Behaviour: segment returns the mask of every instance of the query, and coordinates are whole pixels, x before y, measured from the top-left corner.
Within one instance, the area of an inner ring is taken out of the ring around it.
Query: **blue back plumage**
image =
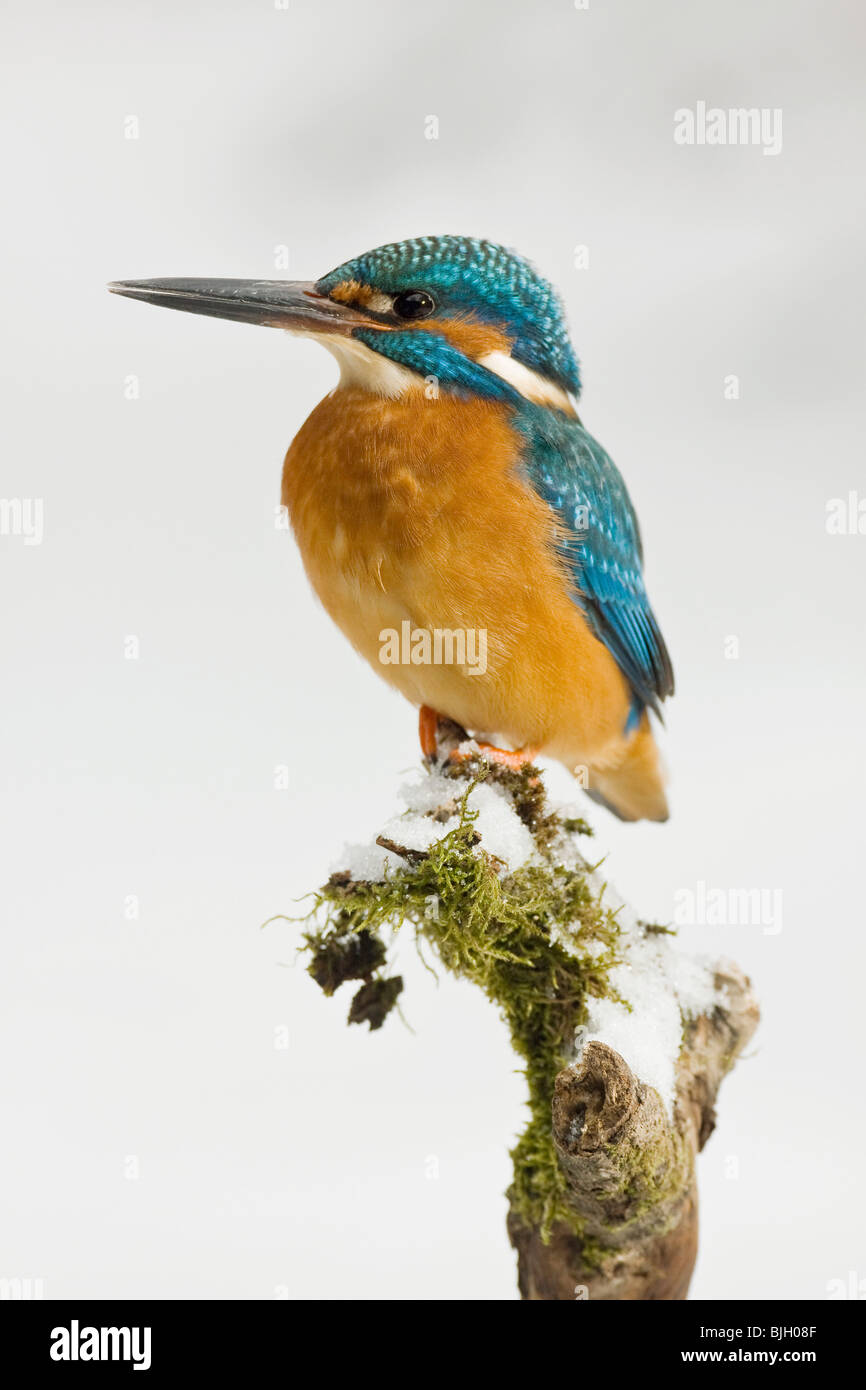
[[[317,290],[326,295],[340,283],[354,280],[393,295],[408,289],[422,288],[434,292],[446,315],[471,311],[478,320],[506,326],[514,338],[512,354],[516,359],[577,396],[580,389],[579,372],[557,291],[522,256],[504,247],[482,239],[445,235],[411,239],[385,245],[341,265],[317,282]],[[384,345],[388,355],[397,355],[399,344]],[[432,342],[431,353],[440,345]],[[432,360],[427,370],[434,371]]]
[[[675,690],[669,654],[648,600],[642,572],[642,546],[637,519],[621,475],[612,460],[576,419],[543,407],[523,403],[516,413],[516,426],[525,438],[524,463],[528,480],[539,495],[551,506],[560,527],[559,549],[575,584],[575,598],[595,633],[613,655],[634,692],[636,713],[646,706],[659,713],[659,703]]]

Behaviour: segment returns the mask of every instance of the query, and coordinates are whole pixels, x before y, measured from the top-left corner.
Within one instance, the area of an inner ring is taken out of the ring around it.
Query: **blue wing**
[[[561,528],[560,550],[574,579],[574,597],[595,633],[613,655],[634,692],[637,705],[659,711],[659,703],[674,692],[673,670],[667,648],[648,600],[643,577],[641,539],[637,519],[621,475],[612,460],[577,420],[540,407],[522,408],[517,421],[527,440],[523,461],[532,487],[551,507]]]

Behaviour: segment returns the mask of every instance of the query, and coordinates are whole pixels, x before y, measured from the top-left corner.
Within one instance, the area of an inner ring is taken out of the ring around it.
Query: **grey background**
[[[268,331],[165,313],[108,297],[106,279],[181,274],[311,278],[379,242],[437,231],[484,235],[519,247],[563,288],[585,377],[583,417],[623,468],[643,522],[649,585],[678,669],[665,742],[674,814],[668,826],[624,826],[594,814],[613,880],[645,916],[670,920],[678,891],[699,883],[783,891],[783,929],[685,927],[684,944],[736,957],[755,977],[765,1014],[756,1044],[723,1089],[718,1130],[701,1160],[703,1244],[692,1296],[825,1298],[830,1280],[863,1276],[862,974],[863,536],[826,534],[826,501],[863,486],[863,9],[856,3],[593,1],[585,13],[566,3],[247,2],[7,7],[1,98],[12,128],[3,181],[3,497],[44,499],[44,543],[2,535],[3,1025],[0,1275],[44,1279],[47,1295],[513,1299],[515,1274],[503,1227],[508,1145],[522,1118],[522,1084],[495,1012],[467,986],[429,980],[407,943],[401,954],[409,1032],[395,1021],[374,1037],[343,1027],[345,1000],[324,1000],[294,960],[297,927],[259,924],[323,880],[345,841],[375,834],[416,754],[414,713],[358,660],[311,598],[291,539],[273,527],[282,452],[336,375],[318,347]],[[783,152],[674,145],[673,111],[697,103],[783,109]],[[274,766],[289,765],[289,790],[274,789]],[[589,269],[574,269],[574,246],[589,247]],[[140,639],[139,660],[123,658],[128,635]],[[429,114],[441,121],[438,141],[423,137]],[[723,397],[733,372],[741,398]]]

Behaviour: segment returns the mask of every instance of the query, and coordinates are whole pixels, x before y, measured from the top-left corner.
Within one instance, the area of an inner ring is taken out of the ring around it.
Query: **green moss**
[[[681,1194],[688,1177],[688,1171],[692,1161],[690,1146],[678,1130],[666,1127],[655,1140],[647,1141],[645,1137],[640,1146],[632,1142],[624,1150],[622,1145],[609,1147],[609,1151],[616,1162],[622,1177],[621,1192],[629,1205],[628,1224],[638,1220],[650,1209],[661,1212],[665,1203]]]
[[[383,931],[412,926],[419,944],[426,942],[449,973],[475,983],[499,1009],[523,1065],[528,1087],[529,1120],[512,1152],[514,1176],[509,1195],[515,1213],[547,1235],[559,1220],[580,1234],[580,1220],[566,1200],[566,1188],[551,1136],[551,1101],[556,1074],[572,1059],[575,1030],[586,1018],[588,996],[610,995],[609,971],[616,962],[619,931],[614,914],[591,888],[585,871],[556,864],[549,850],[564,835],[585,832],[582,821],[567,822],[547,810],[540,774],[535,769],[511,770],[463,763],[452,774],[465,783],[457,826],[423,854],[415,853],[381,882],[354,881],[344,874],[333,876],[317,897],[305,937],[314,978],[335,979],[334,950],[342,961],[353,935],[366,941],[364,956],[379,957],[370,945]],[[545,861],[502,875],[502,865],[479,846],[470,794],[484,776],[493,776],[511,794],[518,814],[532,832]],[[378,964],[364,988],[379,986],[378,1000],[389,994]]]

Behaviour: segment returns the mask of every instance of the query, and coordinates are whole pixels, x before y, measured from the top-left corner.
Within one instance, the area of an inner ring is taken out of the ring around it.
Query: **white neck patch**
[[[494,351],[479,358],[479,364],[494,373],[514,387],[524,398],[538,404],[553,406],[569,415],[576,414],[573,398],[563,389],[502,351]]]
[[[334,356],[340,367],[339,387],[355,387],[392,400],[422,388],[424,380],[419,374],[375,351],[356,338],[328,333],[307,332],[297,335],[308,337],[320,343]],[[576,414],[574,400],[566,391],[502,351],[495,351],[478,358],[479,364],[510,384],[526,399],[538,404],[552,406],[571,416]]]

